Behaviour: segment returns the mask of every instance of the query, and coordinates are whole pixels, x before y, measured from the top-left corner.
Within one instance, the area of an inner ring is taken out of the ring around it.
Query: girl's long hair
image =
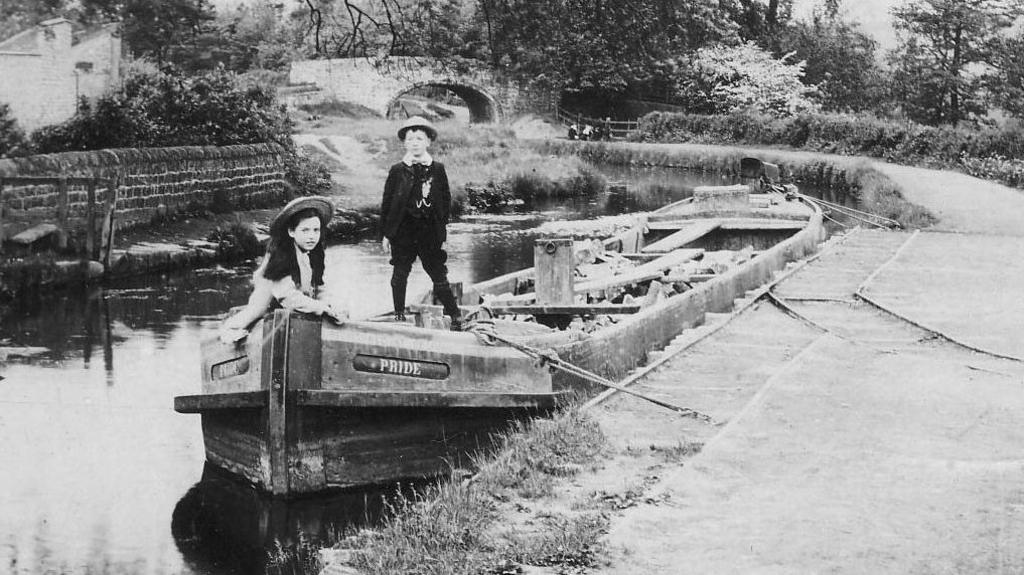
[[[296,249],[294,241],[288,234],[288,230],[294,230],[301,221],[310,217],[319,217],[319,213],[314,208],[306,208],[295,213],[288,220],[286,225],[279,228],[279,232],[271,237],[268,247],[268,260],[262,275],[269,280],[276,281],[290,275],[297,285],[301,281],[299,268],[296,257]],[[326,229],[325,223],[321,217],[321,237],[316,246],[308,252],[312,271],[311,286],[316,287],[323,284],[324,262],[325,257],[324,240]]]

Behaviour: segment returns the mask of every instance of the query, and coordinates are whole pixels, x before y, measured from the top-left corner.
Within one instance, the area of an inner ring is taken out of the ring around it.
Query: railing
[[[568,130],[574,123],[578,128],[578,134],[582,134],[585,127],[589,126],[597,132],[598,136],[592,139],[624,139],[632,132],[637,130],[639,126],[638,120],[607,120],[600,118],[593,118],[570,112],[560,107],[556,107],[555,114],[560,124]],[[584,139],[578,136],[579,139]]]
[[[8,185],[28,184],[33,185],[55,185],[57,193],[56,220],[56,236],[58,249],[65,249],[67,245],[67,232],[69,228],[69,212],[68,185],[82,185],[86,187],[85,222],[85,250],[88,258],[100,261],[105,267],[109,267],[114,240],[114,222],[118,191],[118,183],[116,178],[57,176],[0,176],[0,253],[3,253],[3,219],[6,211],[8,217],[18,217],[19,213],[5,209],[4,188]],[[96,200],[96,189],[102,185],[106,186],[104,202],[102,206],[98,206]],[[102,222],[99,228],[99,239],[97,243],[97,226],[100,208],[102,212]]]

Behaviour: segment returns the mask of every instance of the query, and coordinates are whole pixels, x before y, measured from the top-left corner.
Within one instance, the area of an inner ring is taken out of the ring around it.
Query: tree
[[[780,49],[776,54],[793,53],[795,58],[806,62],[803,79],[805,84],[818,86],[822,108],[832,111],[861,111],[878,107],[885,94],[884,79],[885,73],[881,68],[876,57],[877,42],[860,30],[858,24],[843,20],[840,15],[838,1],[826,0],[825,4],[814,11],[809,20],[791,23],[779,40]]]
[[[25,135],[23,131],[18,125],[15,118],[11,115],[9,106],[4,103],[0,103],[0,158],[8,157],[20,154],[26,150],[26,144]]]
[[[0,40],[6,39],[43,21],[61,14],[66,10],[67,0],[0,0]]]
[[[81,18],[84,22],[119,20],[123,23],[122,38],[132,54],[138,57],[149,57],[160,63],[167,62],[169,51],[175,46],[192,43],[214,17],[215,12],[209,0],[80,0]]]
[[[592,91],[607,96],[629,92],[639,93],[656,91],[672,68],[672,62],[677,56],[712,42],[736,39],[736,25],[720,2],[708,0],[609,2],[605,0],[479,0],[479,12],[485,15],[492,63],[517,77],[572,91]]]
[[[1016,118],[1024,118],[1024,60],[1020,57],[1024,52],[1024,33],[1020,33],[1017,37],[1003,39],[999,42],[994,52],[994,72],[989,78],[989,92],[992,97],[992,102]]]
[[[782,117],[815,110],[816,106],[812,99],[816,89],[802,82],[804,62],[789,62],[790,55],[777,60],[751,41],[735,47],[717,46],[698,50],[689,65],[680,71],[678,82],[679,97],[694,113],[721,114],[739,112],[752,112]]]
[[[894,87],[898,98],[908,116],[917,121],[930,124],[955,124],[964,120],[976,119],[986,111],[981,89],[985,82],[984,66],[993,62],[994,50],[1000,37],[1023,12],[1019,0],[914,0],[908,4],[892,10],[900,43],[890,56],[894,71]]]

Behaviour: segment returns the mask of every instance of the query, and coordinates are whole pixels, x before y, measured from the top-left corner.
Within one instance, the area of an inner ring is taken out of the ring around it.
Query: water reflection
[[[269,497],[226,476],[214,467],[207,465],[200,481],[190,488],[175,506],[171,516],[171,530],[176,546],[190,567],[198,573],[263,573],[268,553],[275,552],[278,546],[288,551],[303,543],[320,543],[329,544],[345,534],[379,522],[386,509],[385,500],[400,491],[408,497],[420,485],[380,486],[334,493],[326,496],[287,501]]]
[[[100,288],[59,293],[24,301],[0,320],[0,395],[0,572],[19,574],[52,573],[137,573],[192,574],[248,573],[263,560],[265,545],[274,538],[293,540],[298,531],[322,537],[324,532],[376,517],[359,495],[335,501],[306,501],[307,508],[279,508],[249,492],[231,491],[205,476],[200,417],[173,413],[173,396],[199,392],[199,340],[213,335],[219,316],[248,298],[253,262],[231,268],[213,268],[135,279]],[[692,186],[723,182],[710,176],[694,181],[680,170],[649,171],[646,180],[638,175],[625,192],[618,188],[575,203],[541,206],[531,213],[467,218],[451,225],[448,246],[451,279],[471,283],[517,269],[532,262],[532,240],[540,223],[591,218],[651,207],[684,197]],[[359,318],[390,308],[390,266],[377,241],[332,245],[327,254],[327,280],[334,293]],[[410,294],[431,288],[427,274],[417,270],[410,279]],[[611,175],[612,182],[628,177]]]

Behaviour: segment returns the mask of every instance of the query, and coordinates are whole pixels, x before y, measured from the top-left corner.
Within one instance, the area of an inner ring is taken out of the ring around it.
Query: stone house
[[[66,120],[75,114],[78,97],[97,98],[118,82],[121,53],[120,38],[115,25],[105,26],[73,42],[71,23],[62,17],[45,21],[0,43],[0,103],[6,103],[22,128],[27,132]]]

